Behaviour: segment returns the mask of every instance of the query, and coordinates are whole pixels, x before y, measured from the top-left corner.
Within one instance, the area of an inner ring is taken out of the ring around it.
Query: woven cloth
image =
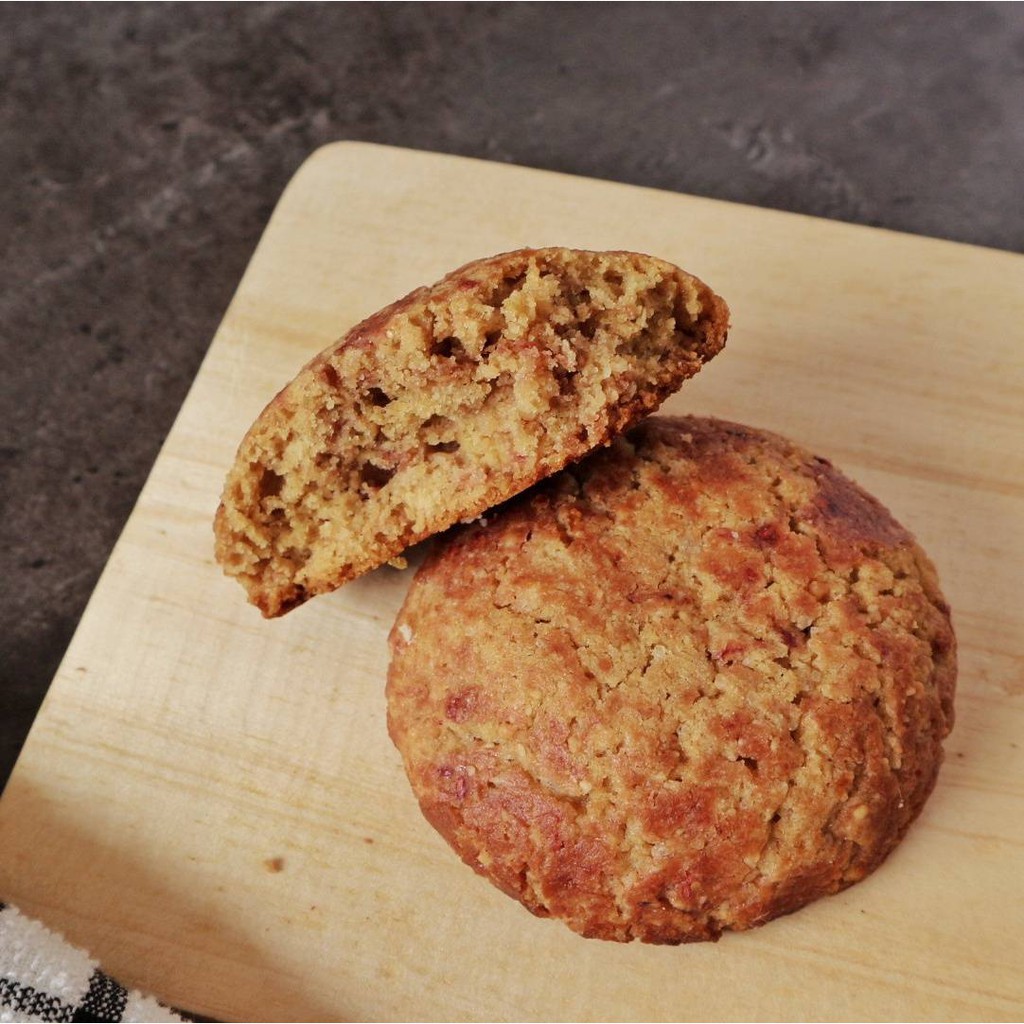
[[[149,997],[125,989],[99,970],[97,962],[36,921],[26,917],[13,907],[0,904],[0,1022],[32,1021],[157,1022],[180,1021],[184,1019]]]

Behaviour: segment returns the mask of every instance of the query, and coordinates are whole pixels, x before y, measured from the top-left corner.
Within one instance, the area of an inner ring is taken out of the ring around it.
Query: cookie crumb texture
[[[543,249],[520,251],[469,264],[429,289],[421,289],[363,322],[335,345],[318,356],[272,401],[244,438],[227,480],[215,525],[217,558],[227,573],[237,577],[266,616],[274,616],[389,560],[416,541],[480,513],[603,444],[653,410],[725,345],[728,322],[727,305],[700,281],[664,261],[633,253]]]
[[[558,917],[584,936],[666,943],[714,939],[725,929],[749,929],[860,880],[880,864],[901,838],[932,790],[952,720],[956,665],[955,639],[933,566],[913,539],[878,502],[822,460],[775,436],[720,421],[655,417],[477,525],[462,530],[423,564],[390,638],[389,728],[425,815],[468,864],[538,915]]]

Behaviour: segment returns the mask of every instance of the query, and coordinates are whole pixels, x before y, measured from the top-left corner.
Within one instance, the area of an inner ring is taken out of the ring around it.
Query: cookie
[[[863,879],[895,848],[932,790],[952,721],[957,653],[948,610],[927,555],[882,505],[824,460],[773,434],[710,419],[652,417],[612,444],[481,520],[442,539],[417,574],[390,638],[392,657],[387,688],[389,730],[425,816],[468,864],[537,915],[557,917],[583,936],[664,943],[716,939],[724,929],[749,929]]]
[[[366,320],[309,363],[267,407],[244,438],[226,482],[215,524],[217,558],[227,573],[238,578],[266,617],[278,615],[399,555],[408,546],[504,500],[599,446],[652,411],[724,346],[728,324],[727,305],[698,279],[659,259],[634,253],[542,249],[519,251],[468,264],[430,288],[421,289]]]

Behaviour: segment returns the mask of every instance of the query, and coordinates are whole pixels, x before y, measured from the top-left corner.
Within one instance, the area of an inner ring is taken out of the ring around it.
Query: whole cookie
[[[828,464],[776,435],[712,419],[655,418],[439,546],[418,573],[392,633],[388,690],[389,728],[424,814],[467,863],[537,915],[557,917],[586,937],[670,943],[717,938],[724,929],[747,929],[852,884],[877,867],[903,836],[933,787],[953,715],[956,643],[934,568],[908,532],[874,499]]]

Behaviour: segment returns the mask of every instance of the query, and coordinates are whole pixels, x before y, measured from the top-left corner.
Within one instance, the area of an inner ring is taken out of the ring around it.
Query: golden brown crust
[[[366,320],[310,362],[268,406],[244,438],[227,481],[215,524],[217,558],[228,573],[237,577],[266,616],[277,615],[396,556],[408,546],[460,520],[477,515],[606,442],[653,410],[724,346],[728,325],[727,305],[699,280],[660,259],[633,253],[527,249],[467,264],[430,288],[419,289]]]
[[[469,865],[538,914],[556,916],[587,937],[671,943],[716,938],[723,929],[747,929],[852,884],[880,865],[918,814],[936,779],[943,739],[952,725],[956,662],[954,634],[934,569],[918,545],[880,504],[830,465],[775,435],[707,419],[654,417],[601,451],[437,546],[415,579],[390,638],[389,728],[425,815]]]

